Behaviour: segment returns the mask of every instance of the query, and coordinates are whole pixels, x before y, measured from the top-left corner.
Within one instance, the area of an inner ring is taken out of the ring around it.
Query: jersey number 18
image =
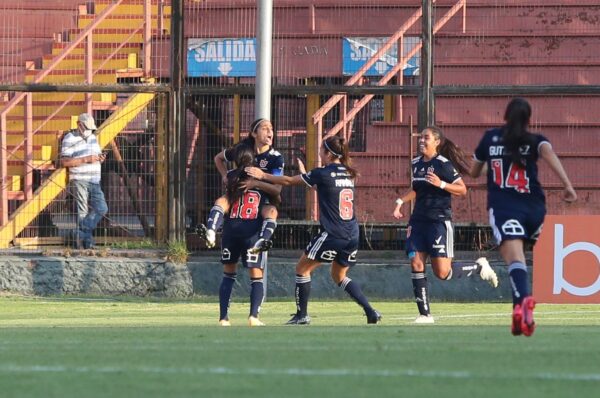
[[[259,213],[259,207],[261,196],[260,192],[252,191],[248,191],[238,200],[233,204],[231,211],[231,218],[238,218],[250,220],[257,218]]]

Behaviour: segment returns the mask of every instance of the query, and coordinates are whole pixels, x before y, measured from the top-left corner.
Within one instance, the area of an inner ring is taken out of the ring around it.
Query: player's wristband
[[[446,188],[447,184],[445,181],[441,181],[439,188],[443,190]]]
[[[403,204],[403,200],[399,198],[395,201],[396,205],[401,206]]]

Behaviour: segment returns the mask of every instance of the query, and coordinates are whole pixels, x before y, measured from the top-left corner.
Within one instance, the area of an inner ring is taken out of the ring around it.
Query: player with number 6
[[[357,221],[354,215],[354,182],[357,172],[351,167],[347,144],[343,138],[334,136],[324,140],[319,153],[323,167],[316,168],[307,173],[301,161],[298,162],[301,174],[292,177],[270,175],[255,167],[246,168],[246,172],[257,179],[280,185],[299,185],[304,183],[309,187],[316,187],[320,212],[320,232],[312,238],[296,267],[296,286],[295,290],[296,306],[296,314],[286,323],[292,325],[309,324],[308,303],[311,286],[311,272],[323,263],[332,263],[331,276],[335,283],[344,290],[363,308],[369,324],[376,324],[381,320],[381,316],[369,303],[358,284],[347,276],[348,269],[356,264],[356,259],[359,243],[359,230]]]

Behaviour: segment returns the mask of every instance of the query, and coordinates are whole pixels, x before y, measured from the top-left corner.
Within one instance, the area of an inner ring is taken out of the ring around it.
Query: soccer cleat
[[[535,323],[533,317],[533,311],[536,304],[535,300],[532,296],[528,296],[523,299],[521,306],[521,310],[522,314],[521,319],[521,331],[524,335],[529,337],[534,333],[535,327]]]
[[[495,288],[498,286],[498,278],[495,272],[491,267],[489,263],[485,257],[480,258],[475,261],[481,268],[479,274],[482,280],[486,281]]]
[[[266,326],[266,324],[261,321],[260,321],[258,317],[249,316],[248,321],[248,325],[251,327],[262,326]]]
[[[311,321],[311,319],[309,315],[301,316],[298,314],[294,314],[292,318],[288,321],[287,320],[286,325],[309,325]]]
[[[373,309],[372,313],[366,315],[367,317],[367,324],[376,324],[381,322],[382,317],[380,313],[378,311],[374,310]]]
[[[220,320],[219,321],[219,325],[222,326],[226,327],[231,326],[231,324],[229,320],[227,319],[222,319]]]
[[[196,228],[195,230],[198,235],[201,239],[205,241],[207,248],[212,248],[215,246],[216,238],[216,234],[214,230],[210,229],[209,229],[203,224],[199,224]]]
[[[434,318],[430,315],[420,315],[412,322],[415,324],[433,324],[434,322]]]
[[[267,251],[272,247],[273,243],[271,240],[266,240],[262,238],[261,238],[256,241],[256,242],[253,247],[247,251],[251,254],[257,254],[261,252]]]
[[[521,329],[522,321],[522,313],[521,306],[520,304],[516,304],[513,309],[512,321],[511,332],[514,336],[517,336],[522,334],[522,327]]]

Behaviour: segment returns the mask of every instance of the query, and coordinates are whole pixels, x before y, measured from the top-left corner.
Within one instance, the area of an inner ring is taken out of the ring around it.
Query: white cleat
[[[215,246],[216,240],[216,234],[214,230],[210,230],[210,229],[206,231],[206,244],[207,248],[212,248]]]
[[[435,322],[433,317],[430,315],[420,315],[412,322],[415,324],[432,324]]]
[[[250,316],[248,319],[248,325],[251,327],[262,326],[266,326],[265,323],[264,323],[256,317]]]
[[[225,327],[231,326],[231,324],[229,320],[227,319],[223,319],[219,320],[219,325]]]
[[[496,289],[498,285],[498,278],[495,272],[491,267],[489,263],[485,257],[480,258],[475,261],[481,268],[480,272],[480,276],[482,280],[486,281]]]

